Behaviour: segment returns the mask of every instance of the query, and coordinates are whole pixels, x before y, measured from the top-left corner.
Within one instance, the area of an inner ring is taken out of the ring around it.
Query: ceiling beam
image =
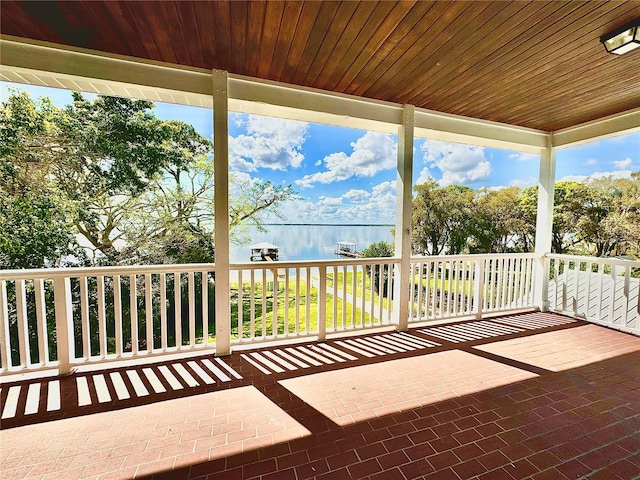
[[[0,36],[0,79],[7,81],[83,91],[92,93],[125,96],[156,101],[213,108],[211,71],[176,66],[87,50],[40,42],[31,41],[16,37]]]
[[[367,130],[396,134],[402,122],[403,109],[401,105],[304,87],[234,75],[229,75],[229,87],[230,109],[237,112],[255,114]]]
[[[212,108],[212,84],[210,71],[116,55],[2,35],[0,39],[0,80],[135,98],[193,106]],[[403,105],[236,75],[229,75],[229,110],[233,111],[396,134],[402,122]],[[415,112],[415,136],[419,137],[534,153],[538,153],[547,146],[547,132],[417,108]],[[554,147],[564,147],[608,137],[640,130],[640,109],[554,132]]]
[[[640,107],[621,113],[564,129],[553,132],[553,146],[557,148],[566,148],[575,146],[621,135],[640,132]]]
[[[415,136],[449,142],[456,142],[493,148],[498,148],[538,154],[547,147],[548,132],[483,120],[476,119],[416,108],[415,113]]]

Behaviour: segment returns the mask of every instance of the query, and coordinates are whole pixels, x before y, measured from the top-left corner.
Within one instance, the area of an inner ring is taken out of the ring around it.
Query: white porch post
[[[212,70],[213,91],[214,167],[215,225],[215,314],[216,356],[230,355],[230,280],[229,276],[230,264],[229,210],[228,197],[229,190],[228,159],[228,75],[226,71]]]
[[[73,322],[70,280],[69,277],[57,276],[54,279],[54,299],[55,315],[58,370],[60,375],[67,375],[71,373],[71,362],[74,358],[75,354],[73,334]]]
[[[415,108],[411,105],[403,105],[403,124],[399,127],[398,138],[397,184],[396,201],[395,249],[395,256],[400,257],[401,261],[394,274],[393,296],[394,300],[393,317],[398,329],[403,331],[408,329],[409,304],[410,292],[409,286],[410,282],[411,230],[412,182],[414,124]]]
[[[543,256],[551,252],[553,220],[555,173],[556,169],[556,150],[553,144],[553,134],[549,134],[547,147],[541,151],[539,180],[535,246],[535,252],[537,259],[535,271],[535,277],[534,304],[542,311],[548,310],[548,285],[549,279],[548,262]]]

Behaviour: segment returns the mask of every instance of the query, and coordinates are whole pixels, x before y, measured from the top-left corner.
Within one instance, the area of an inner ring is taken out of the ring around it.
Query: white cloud
[[[453,184],[467,184],[488,177],[491,172],[491,163],[486,159],[483,147],[472,146],[461,144],[444,142],[432,140],[426,140],[421,147],[424,152],[424,161],[429,164],[430,168],[437,167],[442,173],[442,177],[439,181],[440,186],[445,186]]]
[[[307,138],[308,124],[303,122],[249,115],[246,124],[246,133],[229,139],[229,159],[230,167],[235,170],[248,172],[255,171],[259,168],[269,168],[275,170],[285,170],[290,167],[298,168],[304,159],[301,149]]]
[[[235,171],[230,173],[229,192],[230,195],[235,196],[241,195],[245,190],[253,185],[258,184],[264,181],[262,178],[257,177],[253,177],[249,174],[245,172]]]
[[[424,167],[420,172],[420,174],[416,180],[415,179],[415,184],[417,185],[425,183],[430,180],[434,178],[429,171],[428,167]]]
[[[388,181],[374,186],[371,191],[352,189],[339,196],[320,196],[316,202],[309,200],[284,206],[283,210],[288,220],[292,222],[363,223],[395,223],[396,193],[396,181]]]
[[[230,120],[234,125],[239,127],[244,125],[245,123],[242,114],[232,112],[229,114]]]
[[[617,170],[623,170],[627,169],[631,166],[632,162],[631,158],[627,157],[626,159],[612,162]]]
[[[590,179],[596,180],[599,179],[610,177],[614,179],[626,179],[630,178],[633,172],[630,170],[616,170],[618,171],[604,172],[596,172],[590,175]]]
[[[528,153],[520,152],[515,152],[511,154],[510,153],[509,158],[514,159],[518,161],[539,161],[540,157],[539,154]]]
[[[589,177],[585,175],[567,175],[555,181],[558,182],[579,182],[577,183],[588,181]]]
[[[528,177],[526,178],[518,179],[514,179],[509,182],[509,186],[516,186],[521,188],[525,188],[530,186],[535,185],[539,182],[538,181],[535,177]]]
[[[338,206],[342,204],[342,197],[338,197],[320,196],[318,200],[318,204],[328,206]]]
[[[387,181],[379,184],[373,187],[372,192],[372,196],[377,197],[383,197],[390,198],[392,195],[395,199],[396,187],[396,181]]]
[[[556,181],[559,182],[572,181],[579,182],[588,182],[593,180],[597,180],[609,177],[613,179],[626,179],[631,178],[632,170],[616,170],[618,171],[600,172],[595,172],[589,176],[583,175],[567,175]]]
[[[346,180],[352,177],[370,177],[382,170],[395,168],[397,160],[397,147],[391,135],[374,132],[367,132],[364,136],[351,143],[353,150],[349,156],[344,152],[337,152],[324,157],[323,162],[326,170],[307,175],[296,181],[296,184],[303,188],[312,187],[314,183],[329,183]]]
[[[595,159],[589,159],[586,161],[586,165],[595,165],[597,162],[597,160]]]
[[[371,193],[365,190],[351,189],[345,193],[342,197],[346,199],[353,203],[365,203],[371,195]]]

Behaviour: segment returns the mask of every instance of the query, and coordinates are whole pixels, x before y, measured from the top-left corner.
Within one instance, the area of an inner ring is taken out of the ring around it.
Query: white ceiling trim
[[[622,135],[640,132],[640,107],[618,114],[571,127],[553,132],[553,146],[557,148],[566,148]]]
[[[213,106],[212,71],[196,69],[36,41],[2,35],[0,39],[0,79],[13,82],[31,84],[209,108]],[[239,112],[397,134],[402,121],[403,105],[229,74],[228,78],[229,110]],[[439,140],[536,153],[547,147],[548,132],[415,108],[415,137]],[[553,147],[563,147],[640,130],[640,109],[554,132]]]

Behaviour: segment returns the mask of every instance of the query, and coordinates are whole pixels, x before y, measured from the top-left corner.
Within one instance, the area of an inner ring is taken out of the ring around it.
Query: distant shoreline
[[[343,226],[347,227],[360,226],[376,226],[395,227],[395,224],[347,224],[325,223],[289,223],[285,224],[279,223],[264,223],[263,226]]]

